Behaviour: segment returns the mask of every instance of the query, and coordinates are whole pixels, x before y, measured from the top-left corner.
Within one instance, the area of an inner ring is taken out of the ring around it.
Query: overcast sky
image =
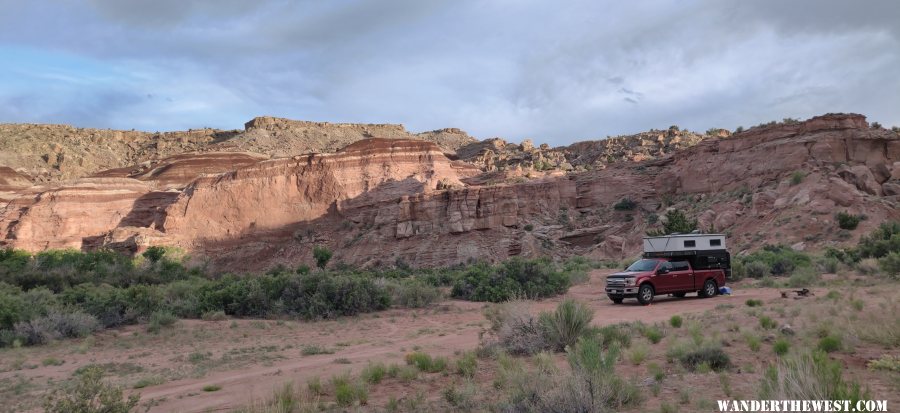
[[[205,127],[242,128],[243,122],[260,115],[333,122],[401,123],[414,132],[456,126],[479,138],[500,136],[516,141],[526,138],[557,144],[677,125],[696,130],[718,127],[733,128],[786,117],[805,118],[828,112],[859,112],[886,125],[900,125],[900,4],[896,0],[852,1],[624,1],[422,0],[323,1],[163,0],[0,0],[0,122],[68,123],[77,126],[148,130],[170,130]]]

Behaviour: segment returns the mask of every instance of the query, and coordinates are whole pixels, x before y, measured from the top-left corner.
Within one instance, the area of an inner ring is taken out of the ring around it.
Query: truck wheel
[[[652,302],[654,295],[654,291],[653,287],[648,283],[646,283],[641,285],[638,291],[637,298],[639,302],[643,305],[648,305]]]
[[[683,298],[687,295],[686,294],[685,292],[680,292],[678,293],[674,293],[673,296],[679,298]]]
[[[703,288],[700,292],[700,297],[704,298],[708,298],[717,295],[718,291],[717,285],[716,285],[715,281],[711,280],[707,280],[704,284]]]
[[[620,304],[623,302],[624,298],[624,297],[619,296],[615,296],[609,295],[609,299],[615,304]]]

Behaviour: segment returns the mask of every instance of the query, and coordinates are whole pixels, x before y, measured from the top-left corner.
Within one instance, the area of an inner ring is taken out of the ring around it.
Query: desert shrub
[[[776,340],[773,344],[773,350],[776,355],[781,356],[787,354],[790,348],[790,342],[783,338],[781,338]]]
[[[474,399],[476,391],[476,384],[469,382],[461,386],[452,386],[446,389],[442,393],[445,401],[453,407],[462,411],[469,411],[475,409],[479,405]]]
[[[770,274],[770,266],[762,261],[751,261],[744,264],[745,271],[747,276],[753,278],[761,278],[765,276]]]
[[[475,353],[470,351],[463,354],[460,358],[456,360],[456,372],[462,376],[468,378],[474,377],[477,370],[477,358]]]
[[[840,336],[836,335],[827,335],[829,336],[822,337],[817,344],[817,349],[827,353],[835,352],[842,348],[842,340]]]
[[[519,297],[538,298],[547,297],[563,293],[571,286],[571,275],[559,269],[557,265],[547,258],[528,260],[516,257],[496,266],[492,266],[482,263],[471,266],[463,274],[453,285],[452,296],[472,301],[481,301],[500,302]]]
[[[393,303],[402,307],[411,308],[423,308],[441,299],[441,293],[440,289],[436,287],[415,279],[406,279],[398,282],[393,286],[392,291]]]
[[[878,260],[874,258],[865,258],[856,263],[855,267],[858,272],[864,275],[875,275],[879,273],[880,269],[878,264]]]
[[[615,362],[618,358],[618,350],[614,347],[604,351],[600,343],[592,339],[581,339],[568,354],[568,359],[571,369],[571,375],[559,379],[559,385],[542,389],[539,399],[540,411],[589,412],[618,411],[638,404],[642,401],[641,392],[637,386],[624,380],[615,373]]]
[[[201,319],[205,321],[222,321],[227,319],[227,316],[224,311],[209,311],[205,312],[201,315]]]
[[[886,274],[894,278],[900,275],[900,252],[892,252],[878,259],[878,264],[880,269]]]
[[[635,209],[637,205],[636,202],[628,198],[623,198],[612,207],[616,210],[623,211],[630,211]]]
[[[878,228],[868,235],[861,237],[857,248],[859,257],[864,258],[878,258],[883,257],[892,252],[900,252],[900,222],[894,221],[880,224]]]
[[[326,247],[317,245],[313,249],[313,256],[316,262],[316,264],[320,269],[324,269],[327,265],[333,255],[332,251]]]
[[[93,316],[76,311],[66,313],[54,312],[45,317],[41,317],[31,320],[17,323],[14,327],[15,335],[23,339],[25,345],[38,345],[62,338],[78,338],[86,336],[97,330],[99,326],[98,321]]]
[[[301,352],[302,355],[307,356],[326,354],[333,354],[334,350],[323,346],[315,345],[306,345],[302,347]]]
[[[633,346],[628,354],[628,358],[630,362],[634,365],[640,365],[646,359],[649,354],[649,348],[646,344],[640,343]]]
[[[580,284],[588,282],[590,278],[589,273],[591,269],[600,267],[603,263],[589,261],[587,258],[580,256],[575,256],[565,260],[562,264],[562,272],[568,276],[571,285]]]
[[[750,350],[754,352],[758,352],[761,347],[761,340],[758,335],[753,334],[748,332],[744,336]]]
[[[749,299],[744,303],[749,307],[759,307],[763,305],[763,301],[762,300],[754,299]]]
[[[805,172],[801,171],[796,171],[791,174],[790,180],[791,186],[795,186],[801,183],[806,176],[807,175]]]
[[[83,372],[73,386],[52,392],[45,401],[43,406],[46,412],[51,413],[127,413],[133,411],[139,402],[140,395],[134,394],[125,399],[121,389],[105,383],[101,380],[103,372],[100,367],[92,367]]]
[[[220,390],[223,388],[219,385],[206,385],[201,388],[205,392],[215,392]]]
[[[382,362],[372,363],[371,362],[360,372],[360,378],[366,382],[372,384],[377,384],[381,382],[387,374],[387,367]]]
[[[597,328],[591,328],[586,331],[584,335],[599,341],[604,348],[615,346],[619,348],[627,348],[631,346],[632,330],[632,325],[628,324],[615,324]]]
[[[655,325],[649,326],[642,326],[641,332],[652,344],[657,344],[661,341],[665,334],[663,330],[659,326]]]
[[[485,316],[491,324],[491,329],[497,340],[497,344],[511,354],[520,355],[530,355],[545,349],[549,346],[543,327],[536,317],[529,313],[527,303],[520,301],[511,301],[490,307],[485,312]]]
[[[284,284],[284,288],[281,294],[283,309],[286,313],[299,316],[306,319],[316,319],[331,318],[339,316],[351,316],[361,313],[387,309],[390,305],[390,297],[385,288],[378,286],[371,278],[359,275],[343,274],[331,274],[323,272],[318,272],[306,275],[290,275]]]
[[[446,370],[447,366],[447,359],[443,357],[433,357],[425,353],[419,352],[412,352],[414,353],[409,353],[405,356],[405,360],[408,365],[416,367],[420,371],[428,373],[437,373]]]
[[[554,312],[549,312],[541,313],[540,318],[540,323],[550,345],[558,350],[563,350],[568,346],[573,345],[583,335],[590,324],[593,317],[593,310],[585,304],[574,300],[568,299],[559,304]]]
[[[675,233],[689,233],[697,229],[698,223],[696,219],[690,220],[682,211],[675,209],[671,209],[666,212],[664,222],[661,228],[646,231],[648,236],[656,236],[667,235]]]
[[[803,267],[793,273],[789,278],[787,284],[790,287],[794,288],[809,287],[816,283],[819,279],[820,274],[816,270],[811,267]]]
[[[683,324],[683,320],[681,316],[677,315],[673,315],[670,319],[669,322],[672,327],[676,328],[680,328]]]
[[[159,311],[152,313],[149,319],[147,330],[152,333],[157,333],[163,328],[172,326],[178,319],[172,314],[166,311]]]
[[[839,228],[846,230],[852,230],[856,229],[859,223],[862,219],[862,216],[858,215],[851,214],[844,212],[839,212],[835,215]]]
[[[900,373],[900,356],[894,356],[886,354],[877,359],[871,360],[866,364],[870,369],[877,370],[882,370]]]
[[[762,249],[754,252],[746,256],[741,259],[747,267],[748,276],[755,278],[766,275],[769,273],[773,275],[790,275],[796,268],[807,267],[811,266],[812,261],[810,257],[803,253],[782,245],[765,245]],[[765,271],[760,271],[763,269],[756,262],[763,263],[767,267]]]
[[[819,261],[819,266],[822,271],[826,273],[834,274],[838,271],[841,261],[834,257],[825,257]]]
[[[804,399],[821,400],[850,400],[852,406],[857,400],[869,398],[868,391],[862,391],[858,383],[844,381],[842,377],[843,368],[840,363],[830,360],[824,352],[817,352],[810,354],[806,353],[790,357],[782,358],[776,365],[769,368],[764,375],[760,385],[760,398],[765,399],[792,400]]]
[[[765,329],[772,329],[776,327],[777,327],[777,322],[770,317],[764,315],[759,317],[759,322],[761,327]]]
[[[714,344],[708,343],[700,346],[692,348],[677,356],[677,360],[685,367],[691,370],[697,370],[702,364],[713,370],[720,371],[729,368],[731,363],[728,354],[724,352],[720,346]]]
[[[160,261],[166,253],[165,247],[159,246],[152,246],[147,248],[142,254],[143,257],[154,263]]]

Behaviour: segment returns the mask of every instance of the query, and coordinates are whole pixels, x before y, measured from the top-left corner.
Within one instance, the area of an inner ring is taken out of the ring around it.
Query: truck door
[[[657,269],[657,274],[653,278],[654,289],[657,294],[672,292],[675,288],[674,280],[672,272],[672,262],[665,261],[660,263],[659,267]]]
[[[671,275],[671,282],[673,291],[678,292],[689,292],[695,290],[694,281],[694,274],[688,261],[671,261],[672,268],[670,273]]]

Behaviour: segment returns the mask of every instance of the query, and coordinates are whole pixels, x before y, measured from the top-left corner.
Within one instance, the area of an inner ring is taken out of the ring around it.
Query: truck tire
[[[608,295],[609,299],[615,304],[620,304],[623,302],[624,298],[625,297],[619,296]]]
[[[654,295],[654,290],[652,284],[646,283],[641,285],[638,291],[637,298],[639,302],[643,305],[648,305],[652,302]]]
[[[718,292],[718,288],[715,281],[711,279],[705,281],[703,288],[698,295],[702,298],[707,298],[715,296]]]
[[[687,293],[685,292],[680,292],[678,293],[673,293],[672,295],[675,297],[679,298],[683,298],[685,297]]]

